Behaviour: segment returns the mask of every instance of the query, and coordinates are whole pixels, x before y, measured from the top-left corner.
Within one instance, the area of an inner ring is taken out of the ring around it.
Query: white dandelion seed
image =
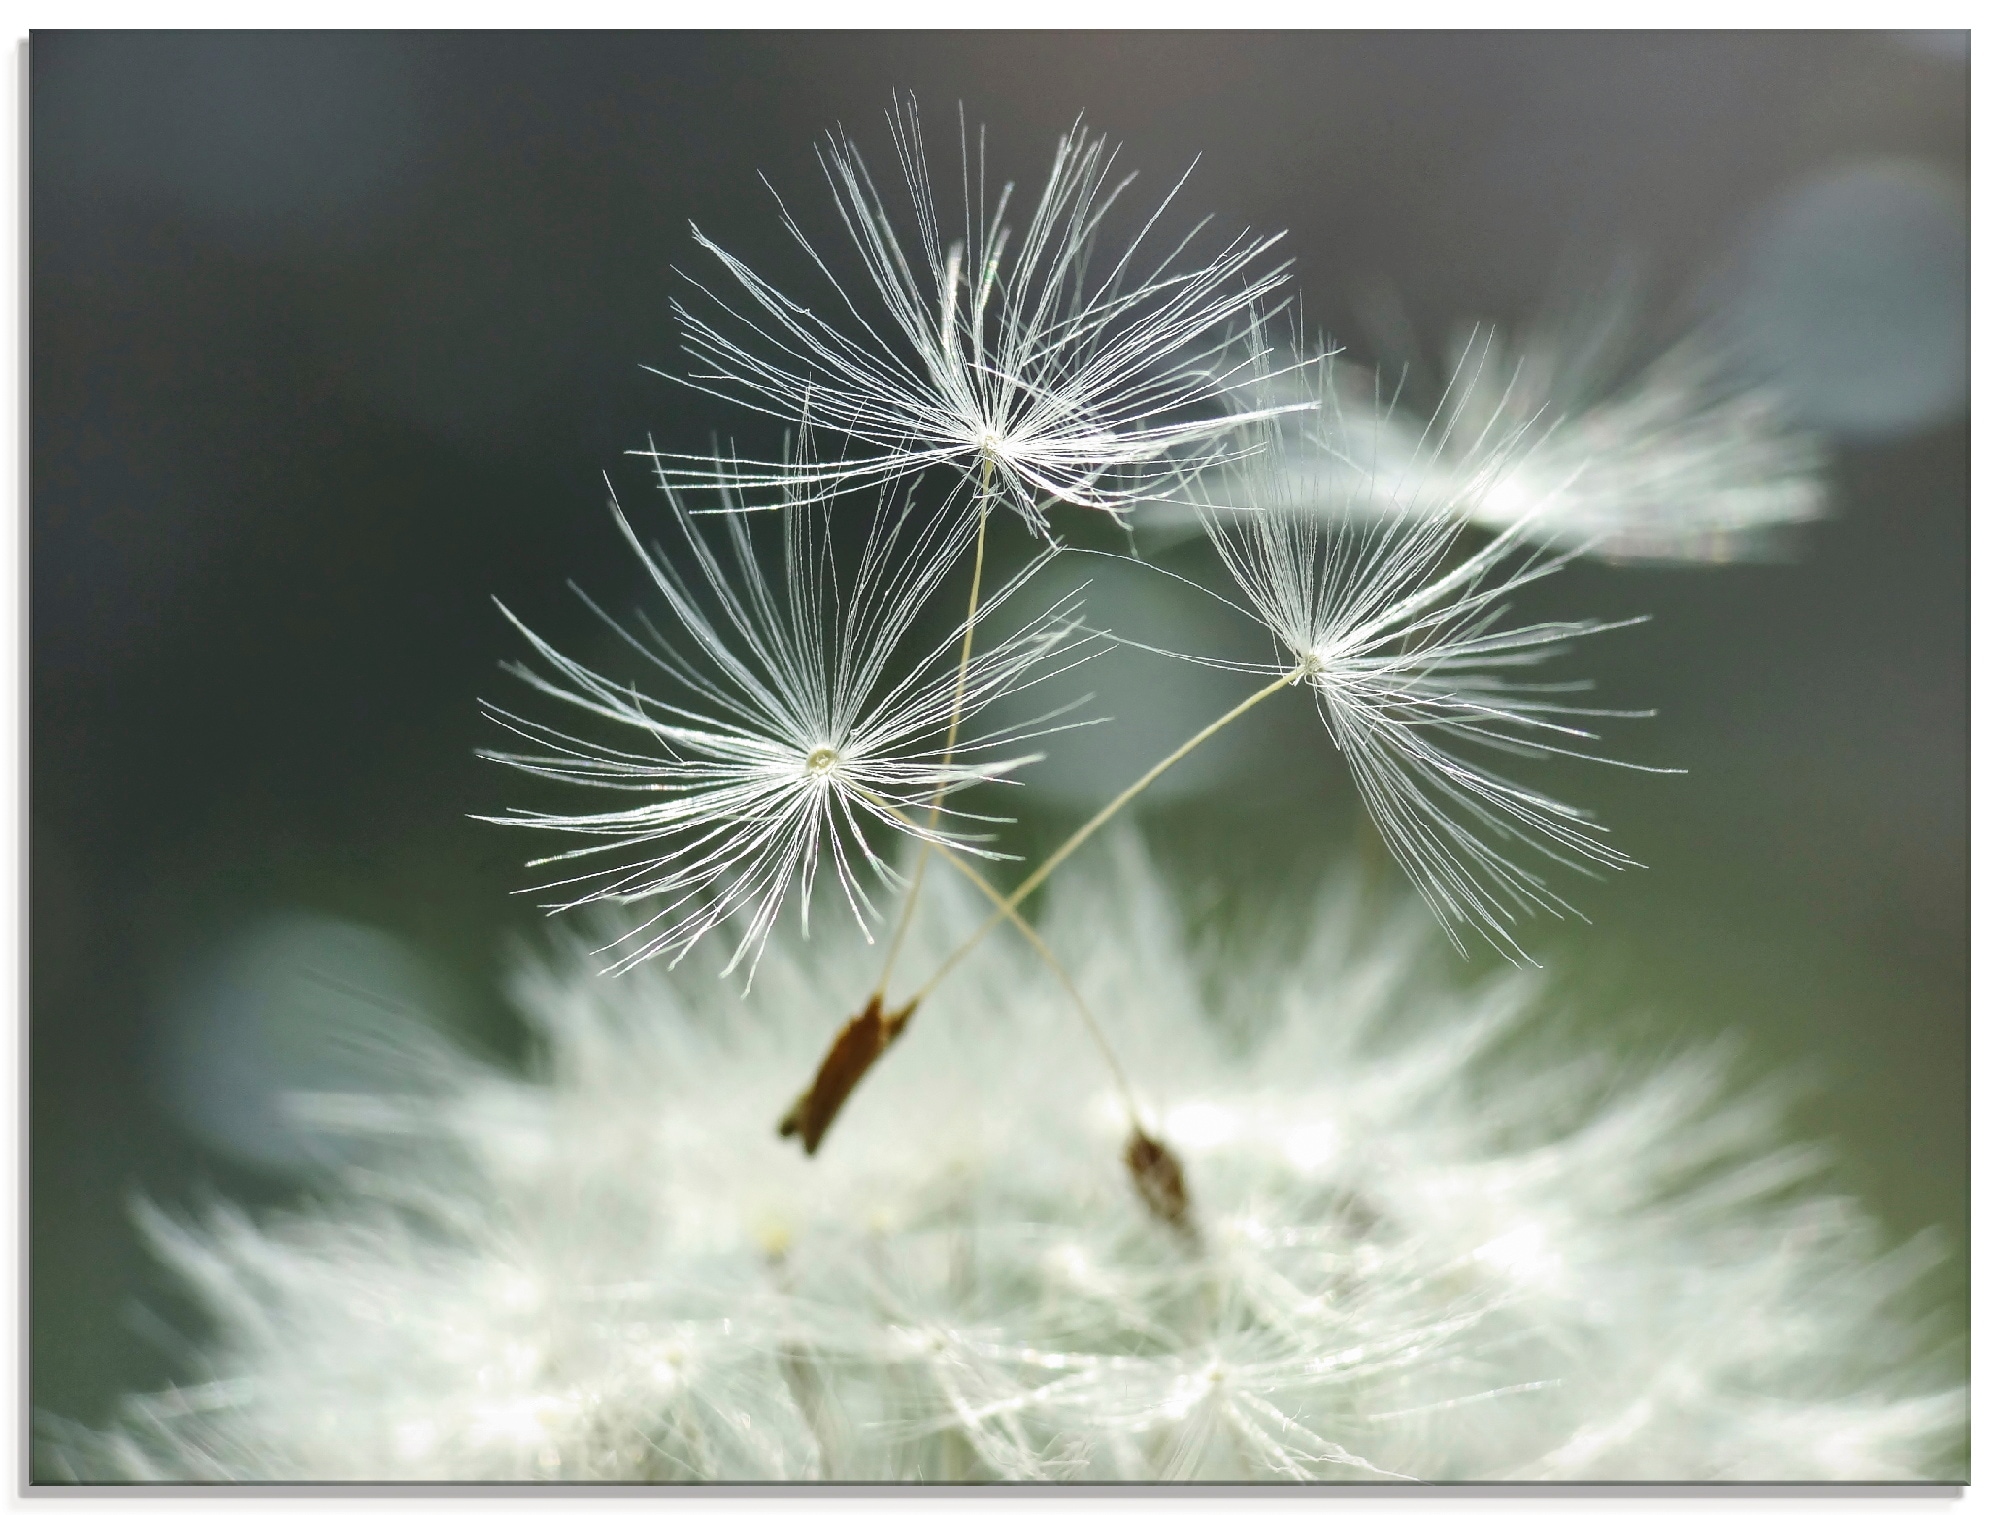
[[[1715,323],[1695,324],[1653,357],[1641,360],[1638,292],[1628,278],[1542,315],[1515,337],[1489,322],[1469,325],[1447,346],[1446,372],[1436,379],[1396,302],[1384,301],[1373,312],[1384,369],[1357,364],[1328,343],[1241,391],[1245,408],[1311,404],[1321,410],[1378,411],[1370,443],[1379,467],[1400,479],[1398,510],[1418,501],[1464,512],[1470,524],[1495,532],[1519,525],[1526,541],[1623,562],[1715,564],[1783,556],[1793,529],[1823,517],[1830,507],[1825,445],[1799,421],[1778,387],[1757,378]],[[1328,494],[1311,481],[1347,469],[1338,431],[1296,412],[1285,419],[1271,445],[1307,484],[1294,498],[1301,508],[1324,508]],[[1463,491],[1463,464],[1494,434],[1523,441],[1476,495]],[[1145,523],[1167,535],[1195,530],[1194,511],[1185,504],[1148,511]],[[1430,403],[1457,423],[1442,433],[1413,419]],[[1297,332],[1283,350],[1301,355],[1309,349]]]
[[[1369,443],[1377,468],[1400,482],[1390,508],[1399,512],[1418,502],[1461,512],[1470,523],[1493,532],[1519,527],[1525,541],[1614,560],[1716,564],[1781,556],[1788,531],[1823,517],[1829,509],[1825,445],[1794,419],[1777,388],[1751,378],[1713,328],[1697,326],[1650,360],[1635,364],[1636,299],[1630,290],[1616,287],[1568,312],[1543,317],[1514,339],[1492,324],[1467,327],[1449,346],[1450,361],[1443,382],[1426,386],[1407,336],[1385,344],[1402,365],[1381,373],[1325,349],[1248,391],[1249,403],[1267,408],[1315,401],[1320,411],[1376,412]],[[1330,495],[1310,482],[1328,471],[1338,480],[1350,466],[1341,432],[1301,413],[1287,419],[1272,441],[1287,469],[1309,481],[1293,501],[1302,508],[1324,508]],[[1495,435],[1519,439],[1475,493],[1464,490],[1464,469]],[[1412,397],[1455,419],[1448,429],[1423,426]],[[1188,525],[1186,512],[1148,514],[1164,530]],[[1380,404],[1386,387],[1398,403]]]
[[[1777,389],[1744,377],[1713,333],[1698,328],[1637,368],[1631,366],[1633,303],[1614,294],[1568,319],[1544,318],[1511,343],[1497,328],[1473,328],[1461,336],[1441,406],[1463,417],[1453,437],[1469,438],[1486,429],[1520,430],[1535,443],[1467,504],[1471,520],[1496,531],[1522,522],[1534,542],[1615,559],[1714,562],[1771,556],[1782,545],[1781,530],[1814,521],[1828,510],[1824,446],[1790,417]],[[1357,387],[1362,376],[1343,364],[1335,374]],[[1412,461],[1423,457],[1422,443],[1410,438]]]
[[[1046,609],[957,669],[964,624],[929,647],[907,647],[919,617],[971,534],[970,522],[945,512],[917,522],[907,497],[882,496],[856,564],[843,576],[826,508],[797,503],[783,515],[781,567],[774,574],[759,561],[750,526],[736,513],[705,535],[680,493],[662,491],[695,574],[691,583],[667,551],[645,548],[614,500],[613,515],[673,616],[669,635],[642,614],[635,632],[584,600],[676,694],[668,699],[613,680],[564,655],[505,611],[550,671],[510,667],[530,687],[623,731],[623,741],[578,736],[482,702],[490,718],[533,745],[528,752],[482,751],[481,756],[542,777],[641,797],[628,808],[577,814],[515,808],[490,822],[604,838],[536,861],[566,872],[537,890],[570,892],[552,911],[600,901],[654,901],[654,909],[614,943],[621,968],[663,953],[674,962],[717,925],[736,920],[744,927],[724,972],[755,960],[775,918],[796,884],[804,920],[817,867],[826,857],[863,932],[876,913],[869,881],[901,885],[868,832],[875,825],[992,859],[991,832],[967,831],[964,822],[992,820],[945,804],[932,832],[922,826],[934,797],[998,780],[1033,759],[1018,744],[1052,728],[1047,721],[1012,724],[969,739],[958,728],[1004,694],[1028,688],[1092,655],[1088,638],[1074,638],[1075,596]],[[977,621],[1008,603],[1046,558],[1044,554],[984,601]]]
[[[1384,918],[1350,887],[1328,891],[1293,928],[1216,960],[1191,960],[1160,888],[1130,847],[1054,902],[1051,936],[1134,1057],[1133,1077],[1184,1154],[1201,1237],[1197,1245],[1146,1213],[1119,1162],[1124,1117],[1055,989],[1014,939],[997,937],[883,1067],[842,1142],[811,1163],[770,1133],[767,1112],[875,966],[856,942],[774,945],[747,1005],[710,980],[648,969],[604,978],[579,944],[521,973],[514,994],[543,1042],[542,1072],[524,1078],[417,1039],[401,1055],[432,1070],[427,1093],[298,1101],[360,1156],[338,1188],[291,1215],[146,1221],[151,1239],[215,1320],[179,1387],[130,1399],[106,1431],[44,1424],[51,1461],[80,1481],[969,1479],[1877,1480],[1963,1477],[1964,1388],[1921,1294],[1936,1238],[1887,1249],[1859,1206],[1817,1187],[1824,1154],[1787,1142],[1774,1093],[1736,1093],[1720,1048],[1630,1070],[1550,1041],[1544,976],[1509,972],[1460,990],[1431,968],[1420,918]],[[940,952],[982,907],[950,879],[929,895],[918,944]]]
[[[1239,235],[1209,258],[1192,251],[1205,222],[1176,237],[1161,229],[1179,184],[1108,264],[1092,261],[1107,216],[1132,180],[1112,178],[1116,149],[1078,126],[1059,140],[1051,173],[1018,238],[1007,218],[1014,185],[988,191],[983,132],[975,150],[961,133],[962,226],[953,227],[938,204],[913,102],[901,99],[889,119],[908,206],[891,209],[851,139],[839,134],[821,148],[821,162],[866,278],[845,283],[786,211],[783,223],[828,282],[833,319],[790,297],[695,230],[748,300],[739,307],[699,284],[701,308],[676,303],[686,349],[702,366],[681,382],[792,423],[804,421],[843,441],[838,457],[730,469],[726,481],[737,487],[841,492],[942,466],[991,486],[1044,537],[1046,508],[1055,501],[1114,512],[1155,497],[1187,467],[1188,453],[1215,449],[1246,420],[1231,402],[1262,356],[1240,334],[1285,280],[1284,267],[1259,268],[1277,239]],[[651,452],[671,480],[689,488],[718,483],[709,461]]]
[[[1532,442],[1481,420],[1471,441],[1458,441],[1462,412],[1442,413],[1429,431],[1414,469],[1379,455],[1381,433],[1394,411],[1374,408],[1351,425],[1345,410],[1326,414],[1320,464],[1304,473],[1274,449],[1233,470],[1203,508],[1204,523],[1222,560],[1279,646],[1280,662],[1266,666],[1192,659],[1277,676],[1309,688],[1379,832],[1456,943],[1465,927],[1518,960],[1512,929],[1525,914],[1576,914],[1534,869],[1508,852],[1525,850],[1583,872],[1636,866],[1587,814],[1486,766],[1482,753],[1539,759],[1555,753],[1636,768],[1583,749],[1597,738],[1578,722],[1651,713],[1583,708],[1564,699],[1587,684],[1517,682],[1510,671],[1539,665],[1582,638],[1644,619],[1502,625],[1511,595],[1577,556],[1524,551],[1538,517],[1526,513],[1468,552],[1459,550],[1465,520],[1492,487],[1517,476]]]

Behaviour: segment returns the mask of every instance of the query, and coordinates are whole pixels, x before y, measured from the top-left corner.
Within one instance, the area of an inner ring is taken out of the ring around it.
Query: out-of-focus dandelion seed
[[[1645,361],[1635,361],[1636,294],[1616,284],[1594,298],[1534,322],[1514,337],[1493,325],[1467,325],[1447,347],[1443,379],[1426,379],[1429,366],[1401,325],[1384,314],[1386,361],[1376,369],[1327,349],[1246,389],[1249,403],[1265,409],[1311,401],[1318,410],[1289,414],[1269,439],[1301,509],[1322,509],[1342,498],[1354,429],[1334,412],[1367,416],[1370,467],[1397,487],[1373,500],[1401,513],[1421,504],[1460,512],[1469,523],[1492,532],[1518,528],[1528,543],[1620,561],[1711,564],[1779,556],[1795,530],[1827,514],[1826,449],[1774,384],[1757,377],[1748,359],[1714,322],[1695,326]],[[1157,530],[1191,527],[1186,508],[1149,513]],[[1465,490],[1467,468],[1489,463],[1478,491]],[[1423,422],[1425,415],[1451,418],[1448,427]],[[1496,437],[1511,440],[1503,456],[1492,448]],[[1367,508],[1365,495],[1346,508]]]
[[[1827,513],[1826,451],[1816,436],[1798,423],[1777,388],[1749,377],[1713,330],[1696,329],[1638,368],[1629,367],[1629,306],[1611,301],[1590,320],[1543,321],[1512,341],[1496,328],[1470,328],[1452,346],[1454,361],[1440,408],[1458,418],[1436,455],[1407,423],[1393,439],[1405,447],[1412,488],[1427,486],[1426,463],[1442,464],[1434,490],[1441,498],[1453,498],[1454,450],[1488,434],[1519,435],[1524,443],[1476,495],[1460,501],[1472,522],[1498,532],[1520,525],[1530,542],[1617,560],[1712,563],[1770,556],[1787,541],[1783,534]],[[1331,374],[1357,398],[1378,381],[1350,365],[1335,364]]]

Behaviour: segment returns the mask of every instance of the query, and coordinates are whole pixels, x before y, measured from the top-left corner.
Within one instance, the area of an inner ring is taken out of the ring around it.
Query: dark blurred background
[[[540,929],[516,888],[532,841],[465,818],[543,796],[470,755],[489,736],[474,699],[512,693],[495,663],[519,652],[490,595],[569,648],[594,636],[566,577],[623,609],[642,588],[603,512],[603,469],[644,504],[635,445],[701,446],[718,429],[773,447],[748,421],[640,369],[677,366],[672,267],[699,268],[687,223],[798,284],[761,171],[811,228],[837,235],[812,144],[841,122],[884,164],[890,91],[912,88],[942,140],[961,100],[1007,173],[1036,183],[1058,132],[1083,110],[1157,195],[1199,154],[1184,204],[1232,226],[1287,230],[1308,319],[1345,338],[1343,311],[1386,284],[1434,341],[1462,317],[1525,321],[1582,272],[1636,264],[1663,301],[1751,314],[1797,407],[1831,438],[1836,514],[1803,534],[1797,562],[1683,570],[1578,567],[1541,608],[1654,620],[1586,649],[1609,704],[1660,709],[1618,755],[1691,769],[1675,780],[1574,766],[1554,791],[1594,806],[1649,870],[1571,892],[1595,923],[1537,930],[1531,943],[1609,1043],[1651,1048],[1737,1032],[1747,1073],[1803,1068],[1812,1080],[1795,1128],[1837,1143],[1837,1176],[1902,1236],[1940,1226],[1960,1259],[1936,1283],[1946,1317],[1962,1322],[1967,1203],[1967,41],[1963,35],[488,35],[36,34],[30,43],[32,404],[32,1402],[42,1410],[98,1421],[118,1392],[165,1383],[189,1328],[129,1223],[131,1199],[284,1201],[328,1159],[283,1128],[271,1090],[372,1074],[343,1062],[382,1005],[414,1004],[502,1058],[521,1050],[496,984],[508,943]],[[1237,745],[1265,751],[1258,783],[1233,782],[1228,750],[1159,796],[1143,823],[1192,895],[1257,910],[1352,851],[1357,819],[1332,753],[1275,720]],[[1030,826],[1056,827],[1089,798],[1087,782],[1056,766]]]

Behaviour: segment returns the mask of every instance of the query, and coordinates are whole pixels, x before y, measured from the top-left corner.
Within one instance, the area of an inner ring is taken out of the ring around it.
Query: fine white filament
[[[652,909],[611,945],[621,968],[663,953],[673,962],[725,920],[745,927],[723,971],[751,964],[795,884],[804,920],[818,864],[828,858],[863,933],[877,913],[869,884],[901,884],[868,832],[922,832],[908,807],[999,780],[1033,758],[1017,750],[1048,723],[1013,724],[947,745],[950,727],[1090,656],[1091,639],[1075,637],[1075,599],[1049,606],[973,656],[960,686],[955,665],[963,624],[932,640],[916,640],[917,621],[971,536],[963,512],[919,513],[901,492],[879,497],[857,559],[844,573],[827,506],[800,502],[781,516],[776,572],[760,558],[749,517],[731,511],[704,529],[678,490],[662,489],[682,553],[646,547],[614,501],[613,518],[646,569],[671,619],[663,629],[642,613],[634,630],[597,611],[670,697],[617,682],[559,651],[515,620],[548,672],[511,666],[529,687],[603,722],[611,737],[591,740],[486,704],[488,715],[531,747],[480,755],[541,777],[641,797],[628,807],[582,813],[514,809],[493,822],[604,838],[539,860],[564,875],[539,889],[565,892],[556,910],[602,901],[647,901]],[[974,856],[992,858],[991,832],[964,829],[987,819],[948,803],[934,840]],[[977,621],[1005,606],[1044,560],[1039,557],[984,600]]]
[[[1113,178],[1116,148],[1076,126],[1059,141],[1049,176],[1019,232],[1007,218],[1015,186],[988,187],[983,133],[975,149],[960,131],[960,222],[953,226],[939,206],[913,102],[900,100],[890,119],[904,202],[892,210],[851,139],[836,135],[821,150],[822,164],[863,274],[844,279],[786,211],[783,223],[826,281],[833,318],[784,293],[696,230],[745,298],[735,305],[701,285],[697,305],[677,304],[687,350],[700,366],[683,382],[836,440],[830,456],[733,467],[719,476],[709,460],[650,452],[677,486],[837,493],[945,466],[969,477],[989,471],[1002,496],[1042,535],[1052,502],[1116,512],[1157,497],[1186,468],[1190,452],[1222,450],[1246,417],[1238,399],[1262,357],[1241,340],[1285,280],[1284,266],[1264,266],[1275,239],[1238,236],[1207,258],[1195,253],[1205,222],[1176,235],[1163,228],[1179,185],[1112,256],[1098,255],[1107,217],[1132,180]]]

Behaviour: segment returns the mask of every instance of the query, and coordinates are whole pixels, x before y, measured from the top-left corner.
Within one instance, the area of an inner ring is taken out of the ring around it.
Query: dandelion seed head
[[[1454,412],[1434,417],[1420,470],[1380,439],[1402,423],[1389,402],[1328,407],[1313,421],[1317,468],[1302,472],[1276,441],[1196,489],[1203,525],[1254,616],[1266,626],[1282,661],[1269,665],[1221,664],[1292,680],[1313,692],[1325,728],[1387,845],[1456,943],[1474,934],[1516,960],[1525,960],[1515,931],[1535,914],[1575,914],[1539,867],[1544,860],[1583,874],[1636,866],[1586,813],[1527,786],[1490,764],[1489,754],[1536,760],[1554,754],[1608,763],[1587,723],[1634,713],[1585,707],[1564,697],[1587,685],[1516,678],[1616,623],[1587,620],[1507,626],[1509,603],[1518,590],[1561,569],[1570,557],[1536,549],[1526,518],[1490,539],[1466,541],[1470,505],[1497,482],[1518,475],[1521,452],[1537,445],[1527,431],[1483,432],[1477,443],[1460,443]],[[1437,480],[1448,473],[1456,483],[1442,500]]]
[[[914,101],[899,99],[888,117],[898,177],[885,194],[853,139],[837,133],[821,149],[821,162],[860,274],[845,270],[784,211],[784,224],[832,295],[830,319],[789,295],[696,231],[728,280],[713,290],[696,280],[689,300],[675,305],[692,369],[681,382],[779,419],[818,428],[840,443],[829,455],[768,466],[735,462],[719,475],[708,461],[649,450],[664,476],[682,487],[839,494],[941,468],[998,495],[1043,536],[1056,503],[1116,513],[1169,495],[1171,485],[1203,457],[1228,456],[1243,418],[1267,413],[1240,403],[1262,349],[1243,340],[1284,284],[1284,268],[1268,258],[1278,238],[1233,237],[1211,254],[1197,251],[1201,230],[1169,232],[1178,184],[1124,243],[1106,233],[1107,218],[1132,181],[1115,173],[1116,148],[1078,125],[1059,140],[1047,182],[1017,216],[1014,184],[989,185],[984,136],[960,130],[957,204],[940,202]]]
[[[613,900],[654,904],[608,951],[621,969],[660,954],[674,961],[723,923],[748,924],[726,966],[754,971],[763,940],[795,890],[803,917],[818,868],[827,863],[864,935],[879,911],[873,895],[903,882],[882,852],[885,837],[927,831],[934,799],[940,844],[991,859],[994,818],[968,806],[966,792],[1000,783],[1034,756],[1019,750],[1056,719],[978,729],[986,708],[1089,657],[1089,639],[1074,636],[1077,596],[1064,597],[979,649],[959,687],[956,660],[963,626],[929,642],[917,639],[920,619],[970,537],[970,523],[938,515],[920,521],[906,495],[882,495],[859,556],[838,552],[825,505],[796,499],[775,532],[757,535],[739,514],[704,528],[679,491],[662,491],[681,555],[647,545],[615,505],[614,517],[666,606],[664,625],[642,612],[635,628],[593,609],[641,664],[647,683],[622,683],[568,656],[516,621],[543,666],[511,670],[528,686],[588,721],[579,731],[487,705],[488,716],[529,747],[480,755],[543,779],[634,796],[629,807],[572,814],[521,808],[489,819],[504,825],[570,833],[584,842],[536,864],[565,867],[563,876],[531,892],[565,891],[552,911]],[[1046,559],[1038,558],[986,595],[977,620],[1010,603]]]
[[[1068,1009],[1025,951],[997,937],[936,998],[814,1161],[774,1138],[770,1118],[876,964],[853,944],[777,938],[749,999],[655,963],[605,978],[575,942],[522,969],[514,991],[543,1045],[532,1076],[485,1066],[427,1042],[432,1092],[339,1107],[358,1161],[332,1189],[292,1215],[145,1219],[150,1238],[215,1318],[212,1339],[171,1390],[132,1399],[106,1431],[50,1427],[50,1452],[84,1479],[319,1479],[1883,1479],[1953,1476],[1966,1401],[1914,1294],[1937,1252],[1928,1238],[1889,1249],[1856,1205],[1818,1188],[1819,1154],[1786,1141],[1773,1095],[1737,1089],[1719,1048],[1630,1069],[1547,1042],[1547,977],[1507,972],[1462,989],[1434,970],[1421,921],[1385,917],[1346,884],[1311,902],[1300,949],[1241,942],[1217,977],[1183,943],[1170,904],[1129,838],[1053,903],[1050,934],[1132,1062],[1138,1097],[1175,1134],[1201,1223],[1198,1247],[1146,1213],[1096,1112],[1104,1075],[1072,1050]],[[917,922],[918,954],[944,952],[985,905],[944,879]],[[505,1161],[509,1130],[529,1127],[557,1154],[545,1168]],[[1227,1002],[1206,1006],[1199,982],[1231,985]]]

